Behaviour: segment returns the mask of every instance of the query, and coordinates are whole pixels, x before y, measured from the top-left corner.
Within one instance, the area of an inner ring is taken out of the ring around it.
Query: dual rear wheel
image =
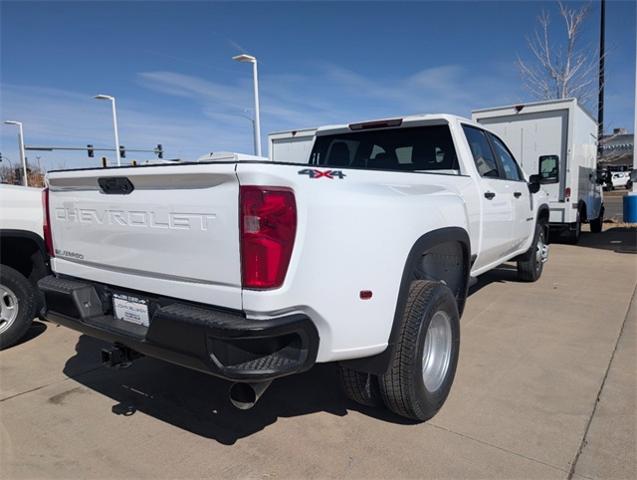
[[[383,374],[378,376],[360,372],[341,366],[341,383],[348,398],[367,406],[385,406],[394,413],[413,420],[424,421],[433,417],[443,405],[449,393],[455,374],[458,359],[460,338],[459,317],[456,300],[451,290],[444,283],[422,280],[412,282],[401,321],[397,341],[392,350],[388,370]]]

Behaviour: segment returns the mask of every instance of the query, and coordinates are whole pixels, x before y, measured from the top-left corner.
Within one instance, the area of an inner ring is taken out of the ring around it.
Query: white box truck
[[[300,161],[309,161],[309,158],[317,129],[315,128],[300,129],[271,133],[268,135],[269,151],[269,159],[274,162],[291,163],[297,163]]]
[[[474,110],[471,118],[498,134],[506,143],[527,174],[540,174],[543,189],[549,194],[550,226],[574,244],[579,240],[582,223],[588,222],[592,232],[601,232],[604,210],[602,188],[597,177],[597,123],[586,110],[579,105],[576,99],[572,98]]]

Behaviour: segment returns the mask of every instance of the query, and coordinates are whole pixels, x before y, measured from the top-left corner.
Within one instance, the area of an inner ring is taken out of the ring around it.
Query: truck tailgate
[[[53,172],[49,175],[49,202],[53,244],[56,257],[53,265],[56,272],[160,294],[234,308],[241,308],[241,288],[238,213],[239,187],[234,163],[198,165],[163,165],[126,168]]]

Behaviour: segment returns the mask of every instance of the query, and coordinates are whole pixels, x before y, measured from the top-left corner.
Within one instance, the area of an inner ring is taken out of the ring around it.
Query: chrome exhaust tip
[[[267,381],[244,383],[235,383],[231,385],[229,392],[229,397],[230,401],[235,408],[242,410],[247,410],[253,408],[262,395],[272,382],[272,380]]]

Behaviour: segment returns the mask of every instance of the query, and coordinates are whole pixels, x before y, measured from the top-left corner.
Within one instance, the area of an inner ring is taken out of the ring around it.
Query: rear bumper
[[[248,320],[242,312],[226,310],[138,292],[133,292],[101,284],[51,275],[40,280],[38,286],[45,296],[46,304],[41,316],[51,321],[100,339],[125,346],[143,354],[233,381],[250,381],[269,380],[309,369],[315,362],[319,340],[317,329],[307,315],[295,314],[264,320]],[[112,311],[112,293],[123,293],[147,300],[150,322],[148,327],[116,319]]]

